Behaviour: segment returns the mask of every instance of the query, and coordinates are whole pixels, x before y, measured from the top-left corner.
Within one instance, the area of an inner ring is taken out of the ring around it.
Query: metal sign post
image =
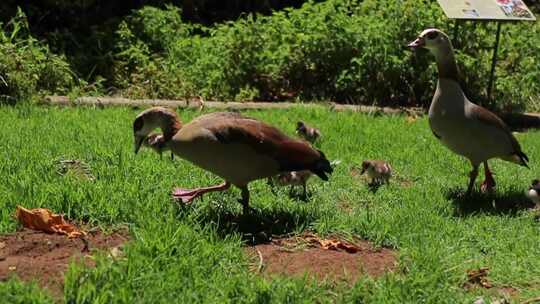
[[[459,20],[480,21],[493,21],[497,22],[496,40],[493,49],[493,53],[490,76],[487,91],[488,100],[491,101],[492,95],[492,91],[495,75],[495,69],[497,61],[497,54],[500,41],[500,36],[502,21],[535,21],[536,17],[521,0],[437,0],[448,18],[455,20],[454,31],[454,41],[457,40]]]

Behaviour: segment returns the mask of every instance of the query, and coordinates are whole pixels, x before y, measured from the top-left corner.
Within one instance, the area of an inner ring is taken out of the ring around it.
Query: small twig
[[[259,263],[257,271],[259,273],[261,273],[263,266],[263,257],[261,252],[259,251],[261,250],[256,249],[257,252],[259,257]]]
[[[537,302],[540,302],[540,296],[536,296],[538,297],[531,298],[522,302],[521,303],[521,304],[525,304]]]
[[[463,265],[475,261],[475,259],[469,259],[467,260],[466,260],[461,263],[451,267],[443,271],[445,273],[447,273],[454,270]]]

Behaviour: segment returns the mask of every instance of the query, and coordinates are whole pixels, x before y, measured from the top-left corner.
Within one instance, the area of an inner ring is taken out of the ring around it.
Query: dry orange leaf
[[[62,215],[54,214],[49,210],[44,208],[27,209],[21,206],[17,206],[16,213],[16,217],[23,226],[30,229],[42,231],[49,233],[55,233],[64,234],[71,238],[80,237],[84,235],[85,233],[69,223],[65,221]]]
[[[487,277],[489,272],[489,268],[485,267],[481,267],[483,268],[468,270],[467,273],[467,281],[466,285],[477,285],[488,289],[493,287],[493,285],[488,281]]]
[[[324,249],[333,250],[344,250],[349,253],[355,253],[359,251],[359,248],[353,245],[347,244],[341,241],[337,240],[331,240],[325,239],[323,240],[319,240],[319,244],[320,243],[322,248]]]

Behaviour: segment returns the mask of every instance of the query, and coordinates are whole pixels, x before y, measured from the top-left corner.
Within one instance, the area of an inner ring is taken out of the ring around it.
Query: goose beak
[[[418,38],[408,44],[408,47],[412,49],[417,49],[425,46],[425,42],[424,38],[420,37],[418,37]]]
[[[145,136],[135,135],[134,150],[135,154],[137,154],[143,142],[146,138]]]

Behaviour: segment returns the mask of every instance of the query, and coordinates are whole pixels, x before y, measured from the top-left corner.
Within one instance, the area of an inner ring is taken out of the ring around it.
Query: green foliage
[[[22,283],[18,278],[14,277],[0,283],[0,299],[2,299],[2,303],[19,304],[26,304],[30,303],[35,304],[50,304],[54,303],[52,299],[42,290],[34,282],[30,283]]]
[[[172,44],[179,39],[188,39],[193,27],[182,22],[179,9],[173,6],[168,6],[165,10],[150,7],[146,7],[138,11],[119,24],[117,32],[118,37],[115,67],[115,85],[121,88],[125,88],[125,94],[134,97],[154,97],[167,98],[184,97],[192,95],[192,91],[186,92],[190,87],[189,83],[184,82],[182,70],[171,63],[167,55]]]
[[[66,62],[64,57],[53,54],[45,44],[39,42],[31,36],[26,18],[23,12],[19,10],[17,15],[10,22],[5,25],[0,23],[0,98],[5,101],[12,103],[30,98],[36,94],[41,93],[66,93],[74,84],[74,78],[69,66]]]
[[[148,6],[135,11],[131,15],[95,28],[86,39],[78,37],[73,33],[58,31],[46,34],[55,50],[63,50],[69,55],[70,67],[63,57],[51,53],[48,47],[31,36],[24,16],[21,12],[2,28],[0,35],[0,95],[16,100],[39,93],[116,94],[141,98],[181,98],[201,96],[207,99],[230,100],[288,100],[307,101],[330,100],[340,102],[401,106],[416,105],[429,106],[437,77],[433,57],[426,52],[413,53],[404,46],[426,28],[437,27],[447,32],[454,41],[458,61],[467,95],[474,101],[500,111],[535,110],[540,108],[540,68],[540,22],[505,23],[503,26],[493,101],[487,101],[487,89],[496,27],[494,23],[461,22],[458,32],[444,15],[435,1],[357,0],[331,0],[320,3],[307,2],[299,9],[289,8],[266,16],[249,14],[237,20],[214,25],[210,27],[188,23],[182,19],[180,8],[170,5],[162,9]],[[75,73],[91,84],[82,81],[75,86]]]
[[[182,22],[177,9],[170,7],[164,10],[149,7],[138,11],[119,27],[119,64],[127,72],[118,79],[119,87],[124,88],[128,95],[167,97],[198,95],[218,99],[266,99],[335,100],[343,102],[389,104],[394,105],[429,104],[436,79],[436,72],[431,56],[425,53],[414,54],[404,46],[426,27],[438,27],[450,34],[453,30],[435,1],[356,0],[333,0],[322,3],[307,3],[299,9],[289,9],[266,16],[253,15],[210,28],[197,28]],[[508,110],[523,109],[530,100],[539,98],[540,90],[534,83],[538,83],[539,37],[540,25],[536,23],[521,23],[504,26],[495,94],[495,102],[492,107]],[[491,46],[494,40],[495,24],[462,24],[458,33],[457,56],[470,98],[481,103],[486,101],[486,90],[491,61]]]

